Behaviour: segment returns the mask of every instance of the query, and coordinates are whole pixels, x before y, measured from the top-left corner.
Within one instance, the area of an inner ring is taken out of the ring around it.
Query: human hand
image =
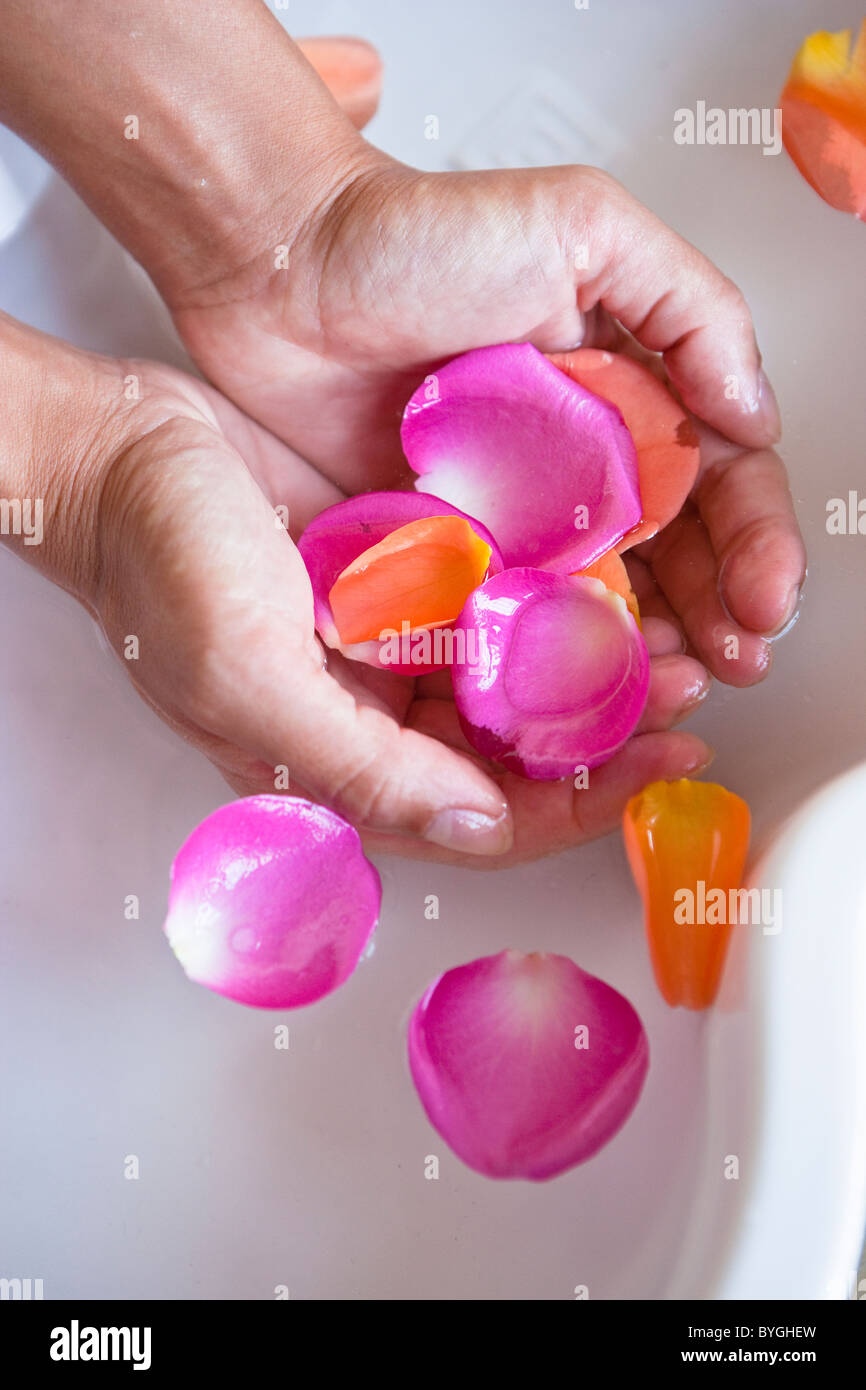
[[[151,152],[139,154],[137,199],[123,201],[129,179],[107,180],[91,156],[95,115],[79,150],[62,121],[63,167],[154,275],[196,360],[238,403],[313,460],[322,474],[346,492],[409,481],[396,443],[400,409],[421,376],[444,359],[483,342],[526,338],[549,350],[605,341],[617,322],[633,329],[644,346],[659,350],[687,405],[742,444],[761,445],[775,436],[777,421],[743,300],[724,277],[598,170],[562,169],[466,175],[426,175],[405,169],[365,144],[318,88],[310,98],[303,131],[280,143],[267,136],[275,115],[260,93],[290,90],[261,80],[261,67],[279,68],[279,42],[302,99],[304,82],[297,54],[280,30],[280,40],[260,34],[230,62],[237,103],[232,138],[206,148],[217,175],[191,181],[180,111]],[[525,857],[612,827],[630,792],[656,777],[684,776],[706,761],[706,751],[685,735],[660,732],[696,704],[709,687],[704,670],[682,650],[683,638],[720,677],[745,684],[766,673],[768,647],[751,625],[779,626],[802,569],[802,551],[780,467],[754,464],[748,454],[729,469],[716,525],[685,527],[689,544],[662,549],[668,533],[641,552],[651,566],[637,576],[654,661],[653,689],[640,736],[594,777],[593,793],[499,781],[513,801],[518,837],[508,856]],[[411,690],[392,681],[373,696],[416,731],[427,729],[461,749],[453,708],[439,685]],[[714,647],[723,603],[751,635],[738,666],[722,666]],[[343,766],[355,790],[332,786],[325,799],[342,802],[355,820],[369,819],[353,767]],[[417,830],[398,809],[377,831],[403,849]],[[267,451],[270,496],[285,501],[287,460]],[[174,84],[186,82],[190,58],[179,30],[173,34]],[[356,668],[341,675],[366,709],[371,675]],[[225,45],[213,34],[213,87]],[[409,800],[424,756],[396,797]],[[463,818],[477,850],[485,835]],[[246,765],[229,773],[247,791]],[[743,490],[734,484],[745,468],[754,482]],[[491,838],[502,849],[501,824]],[[120,62],[138,62],[123,48]],[[734,379],[739,399],[724,388]]]
[[[715,677],[742,686],[763,678],[771,664],[767,635],[785,626],[796,607],[805,561],[783,465],[767,447],[779,433],[776,404],[762,372],[749,313],[740,293],[715,267],[598,170],[580,168],[451,175],[417,174],[371,151],[365,163],[330,205],[296,235],[288,269],[274,269],[264,248],[218,283],[172,296],[175,319],[190,351],[207,375],[239,405],[301,451],[348,492],[407,484],[409,476],[397,439],[401,407],[421,379],[445,359],[485,343],[527,339],[546,352],[583,344],[608,346],[634,331],[640,344],[655,351],[688,409],[740,446],[731,451],[711,428],[702,430],[706,454],[696,491],[678,521],[640,551],[664,600],[666,613]],[[737,635],[739,658],[728,660],[724,638]]]
[[[180,372],[151,363],[113,360],[82,353],[4,319],[0,323],[4,373],[0,462],[5,494],[45,498],[44,543],[29,547],[20,535],[7,538],[23,557],[75,595],[97,619],[142,697],[166,723],[212,760],[237,792],[251,794],[285,789],[327,802],[365,830],[369,845],[405,853],[491,865],[535,857],[612,829],[624,799],[654,777],[679,775],[707,761],[705,745],[686,734],[660,733],[673,719],[671,675],[660,655],[640,736],[594,776],[592,789],[576,791],[569,782],[543,786],[498,771],[474,756],[462,740],[445,672],[413,682],[323,653],[314,633],[311,588],[300,555],[281,522],[286,507],[294,536],[321,509],[340,498],[335,486],[211,389]]]
[[[49,13],[22,0],[10,0],[0,64],[0,115],[47,154],[151,272],[197,364],[233,401],[297,450],[347,493],[409,481],[397,438],[400,409],[428,370],[473,346],[527,339],[546,351],[601,344],[623,330],[660,358],[681,398],[698,419],[745,450],[764,450],[778,437],[779,421],[743,296],[715,267],[601,171],[583,167],[431,175],[405,168],[367,144],[356,128],[376,106],[380,73],[375,53],[358,41],[312,40],[307,50],[340,95],[346,115],[261,0],[238,0],[202,30],[193,0],[141,0],[133,45],[109,0]],[[770,669],[767,635],[783,627],[794,611],[806,561],[782,467],[773,455],[746,453],[731,462],[708,460],[685,515],[643,554],[692,650],[719,679],[749,685]],[[719,654],[719,633],[733,625],[741,640],[736,663]]]

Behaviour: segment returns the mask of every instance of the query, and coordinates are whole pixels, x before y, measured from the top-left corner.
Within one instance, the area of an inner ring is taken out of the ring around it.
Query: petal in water
[[[731,892],[739,889],[749,843],[750,815],[746,802],[719,784],[682,779],[672,782],[653,782],[627,803],[623,819],[624,838],[629,863],[644,904],[646,932],[656,981],[667,1003],[700,1011],[713,1003],[718,992],[736,910],[731,911]]]
[[[802,174],[823,199],[833,207],[866,221],[866,20],[852,49],[851,31],[831,32],[819,31],[808,37],[796,56],[780,99],[783,145]]]
[[[363,578],[353,574],[353,567],[361,556],[382,546],[393,534],[413,524],[435,518],[458,518],[467,524],[472,538],[468,548],[477,556],[479,546],[489,553],[488,574],[499,573],[504,565],[497,544],[483,525],[441,499],[411,490],[360,494],[324,510],[306,527],[297,545],[309,575],[313,591],[316,630],[327,646],[355,660],[403,674],[417,676],[450,664],[447,656],[442,660],[424,658],[424,644],[407,641],[351,640],[355,632],[365,630],[356,623],[361,615],[358,600],[362,596]],[[342,640],[329,597],[344,575],[343,597],[348,599],[343,618],[349,622],[350,640]],[[392,555],[379,553],[376,566],[380,580],[385,573],[393,582],[395,560],[400,552],[396,543]],[[374,572],[368,597],[378,604],[383,597]],[[395,583],[395,598],[406,597],[406,578]],[[428,643],[431,652],[451,650],[449,642]],[[411,568],[413,548],[407,546],[402,553]],[[401,634],[401,623],[391,625],[394,631]],[[406,660],[399,659],[405,647]]]
[[[456,620],[469,594],[486,578],[492,549],[478,536],[466,518],[450,515],[421,519],[404,525],[358,556],[337,578],[329,593],[329,601],[342,643],[349,644],[375,640],[385,628],[401,631],[405,622],[412,631],[451,624]]]
[[[565,574],[587,566],[622,538],[640,520],[641,507],[635,446],[618,410],[570,379],[530,344],[509,344],[475,350],[451,361],[435,374],[435,391],[428,383],[418,389],[405,407],[402,430],[403,449],[423,488],[480,519],[497,538],[506,566],[534,566]]]
[[[597,579],[563,576],[526,568],[508,570],[488,580],[470,596],[456,627],[465,633],[464,648],[474,659],[452,666],[454,695],[463,732],[477,751],[529,779],[554,780],[603,763],[620,749],[633,732],[646,705],[650,668],[646,645],[623,599]]]
[[[268,1008],[293,1008],[313,1002],[341,985],[352,974],[375,928],[380,913],[381,887],[378,873],[364,856],[357,830],[329,809],[297,798],[265,795],[238,800],[216,810],[194,830],[177,854],[172,867],[169,909],[163,930],[189,978],[237,1002]]]
[[[679,513],[695,481],[699,464],[699,440],[689,417],[660,380],[646,367],[629,356],[593,349],[581,349],[571,352],[551,355],[550,360],[573,380],[612,404],[620,411],[636,447],[642,510],[641,520],[617,543],[617,549],[623,551],[657,533]]]
[[[648,1069],[648,1043],[641,1021],[631,1004],[618,992],[562,955],[506,951],[447,971],[432,984],[412,1014],[409,1030],[409,1060],[413,1080],[431,1123],[463,1161],[488,1177],[545,1180],[589,1159],[619,1131],[637,1102]]]

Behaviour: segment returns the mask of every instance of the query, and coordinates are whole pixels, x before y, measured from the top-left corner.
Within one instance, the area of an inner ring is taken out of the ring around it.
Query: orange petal
[[[639,482],[643,512],[642,520],[618,542],[617,550],[623,551],[655,534],[678,514],[695,480],[699,462],[699,449],[697,435],[687,415],[670,393],[649,369],[628,356],[595,349],[581,349],[572,352],[551,354],[550,361],[585,388],[616,406],[633,438],[638,458]]]
[[[417,520],[399,528],[357,557],[338,577],[330,591],[329,601],[341,642],[348,644],[377,639],[385,629],[401,632],[406,622],[411,630],[444,626],[456,620],[469,594],[484,581],[492,552],[464,518],[456,516],[436,516]]]
[[[731,918],[737,919],[739,902],[732,907],[730,890],[739,888],[749,841],[750,815],[747,803],[720,785],[683,779],[675,782],[654,782],[627,803],[622,822],[628,862],[644,903],[646,932],[656,981],[667,1003],[697,1010],[708,1007],[716,997],[732,929]]]
[[[610,590],[623,598],[639,629],[642,628],[637,598],[631,585],[624,562],[616,549],[610,549],[586,569],[574,572],[579,576],[593,578],[599,580]]]
[[[850,30],[836,32],[818,31],[807,38],[795,58],[780,99],[783,145],[806,180],[828,204],[866,221],[866,20],[852,51]]]

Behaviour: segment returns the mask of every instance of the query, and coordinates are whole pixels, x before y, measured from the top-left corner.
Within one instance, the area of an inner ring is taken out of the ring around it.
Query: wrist
[[[176,243],[184,248],[168,262],[159,250],[139,256],[172,312],[221,305],[256,294],[275,278],[288,278],[293,293],[305,289],[315,295],[320,233],[332,213],[351,199],[354,190],[390,161],[350,128],[332,136],[326,152],[300,166],[294,155],[270,148],[264,139],[257,142],[257,154],[244,160],[244,177],[237,176],[236,166],[216,177],[210,198],[196,191],[186,200],[187,231]]]
[[[133,34],[113,0],[45,8],[24,0],[8,0],[0,58],[0,118],[46,155],[143,266],[169,301],[225,279],[272,246],[291,246],[319,207],[333,197],[370,148],[262,0],[241,0],[208,10],[205,25],[193,0],[137,0]]]
[[[295,49],[286,72],[269,80],[283,98],[265,101],[258,87],[246,102],[233,99],[231,119],[217,117],[210,94],[197,109],[171,112],[169,122],[152,148],[138,155],[141,182],[120,196],[112,192],[113,205],[100,215],[144,267],[171,308],[197,297],[220,296],[222,287],[247,271],[288,259],[305,231],[376,154],[322,87],[305,115],[302,93],[291,89],[297,63],[306,68],[306,62]],[[321,84],[311,69],[308,75],[317,89]]]

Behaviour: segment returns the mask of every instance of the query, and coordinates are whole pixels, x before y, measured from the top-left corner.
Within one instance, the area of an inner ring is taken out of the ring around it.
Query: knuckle
[[[744,294],[737,284],[727,276],[723,277],[721,290],[722,298],[725,308],[732,318],[742,322],[749,322],[751,318],[750,310]]]
[[[572,167],[575,175],[584,187],[601,199],[605,199],[621,195],[624,191],[622,184],[612,175],[602,168],[591,165],[577,165]]]
[[[392,798],[391,777],[380,756],[375,752],[366,757],[331,788],[330,797],[335,808],[354,822],[372,826],[387,821],[387,811]]]

